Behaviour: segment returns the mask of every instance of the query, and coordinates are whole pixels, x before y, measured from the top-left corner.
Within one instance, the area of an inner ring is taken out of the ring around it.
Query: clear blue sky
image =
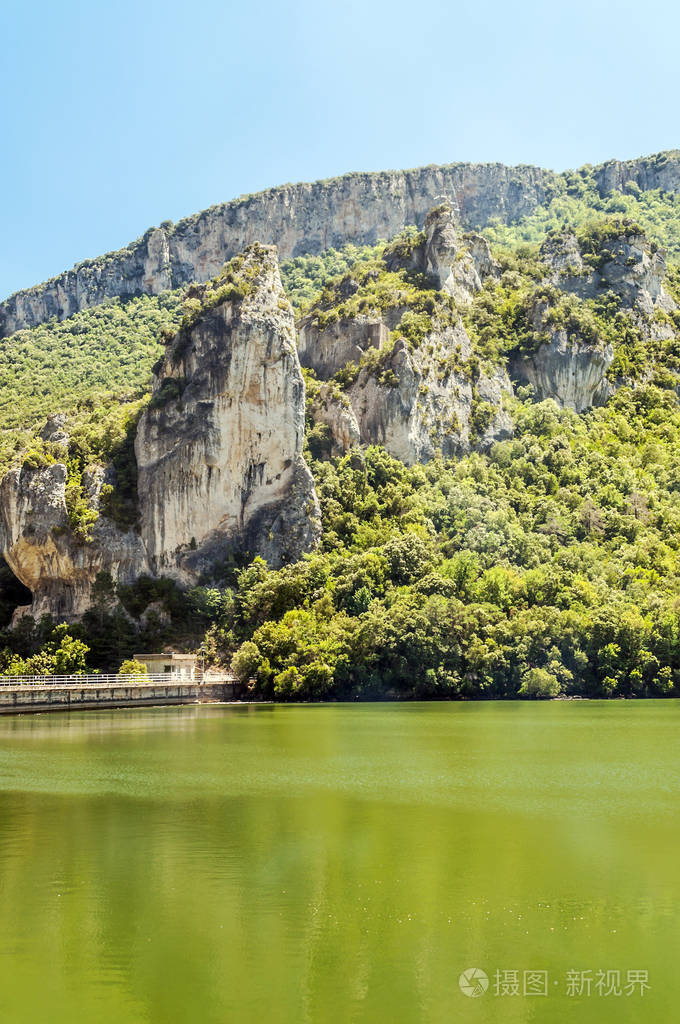
[[[678,37],[680,13],[674,0],[586,0],[465,0],[413,0],[242,1],[74,0],[4,0],[0,21],[2,251],[0,255],[0,297],[66,269],[77,261],[125,245],[152,224],[181,217],[234,196],[289,181],[317,179],[349,171],[392,168],[461,160],[537,163],[557,170],[614,157],[630,157],[680,146]]]

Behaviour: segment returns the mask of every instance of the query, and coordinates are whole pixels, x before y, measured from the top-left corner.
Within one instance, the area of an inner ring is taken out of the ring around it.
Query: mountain
[[[140,646],[202,646],[208,659],[230,661],[257,694],[286,700],[342,696],[442,696],[669,695],[680,686],[679,526],[680,442],[680,153],[556,174],[532,168],[465,165],[344,178],[268,191],[149,233],[135,246],[6,301],[2,316],[7,335],[0,348],[0,542],[6,562],[0,574],[6,671],[38,671],[64,660],[64,632],[89,647],[90,665],[110,669]]]
[[[15,294],[0,304],[0,337],[47,321],[54,316],[61,320],[113,297],[125,298],[143,294],[155,295],[192,282],[205,282],[219,272],[223,264],[254,242],[277,245],[282,260],[349,244],[364,245],[391,238],[408,225],[422,226],[426,214],[440,197],[450,200],[464,226],[481,229],[495,219],[508,226],[549,205],[557,197],[569,194],[571,177],[533,167],[459,163],[404,171],[354,174],[310,184],[287,185],[209,208],[174,225],[170,221],[151,229],[125,249],[83,263],[45,283]],[[675,151],[633,161],[610,161],[593,169],[585,168],[599,197],[630,188],[674,194],[680,193],[680,152]]]

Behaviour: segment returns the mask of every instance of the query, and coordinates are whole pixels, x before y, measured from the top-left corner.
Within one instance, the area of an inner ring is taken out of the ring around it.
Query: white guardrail
[[[172,673],[100,674],[66,675],[44,676],[0,676],[0,687],[16,687],[26,685],[90,687],[105,686],[186,685],[212,682],[211,678],[206,680],[200,672],[193,676]],[[229,678],[225,672],[225,680],[216,678],[215,682],[225,681]]]

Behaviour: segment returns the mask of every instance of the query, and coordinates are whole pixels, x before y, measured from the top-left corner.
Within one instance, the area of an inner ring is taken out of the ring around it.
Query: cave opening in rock
[[[9,627],[14,610],[18,607],[32,604],[32,593],[14,574],[5,560],[0,557],[0,628],[4,629]]]

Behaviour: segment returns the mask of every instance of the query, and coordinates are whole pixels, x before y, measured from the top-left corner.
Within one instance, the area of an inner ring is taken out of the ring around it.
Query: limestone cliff
[[[216,274],[224,263],[254,241],[277,245],[282,259],[349,243],[373,243],[380,238],[391,238],[407,224],[422,226],[427,212],[442,197],[451,202],[463,227],[481,229],[494,217],[509,224],[548,201],[563,181],[559,174],[533,167],[459,163],[400,171],[349,174],[324,181],[283,186],[221,204],[176,223],[164,222],[124,249],[84,262],[47,282],[14,294],[0,304],[0,337],[58,316],[60,320],[111,297],[158,292],[194,281],[204,282]],[[644,189],[659,189],[676,194],[680,189],[680,152],[674,151],[632,161],[610,161],[593,169],[601,196],[616,190],[625,191],[629,181]]]
[[[167,353],[155,379],[153,400],[140,420],[135,446],[138,465],[142,539],[153,571],[189,581],[237,548],[259,554],[276,566],[315,547],[320,534],[319,514],[313,481],[301,454],[304,436],[304,385],[296,352],[293,312],[283,293],[274,249],[252,246],[235,268],[227,268],[227,284],[216,281],[214,290],[197,296],[204,304],[196,322],[182,329]]]
[[[53,279],[14,294],[0,304],[0,337],[55,317],[62,319],[112,297],[158,292],[194,281],[205,282],[217,273],[223,264],[254,241],[277,245],[281,259],[343,245],[375,243],[378,238],[391,238],[407,224],[422,227],[426,213],[443,197],[451,203],[461,224],[468,229],[481,229],[494,217],[510,224],[546,202],[563,184],[562,176],[536,167],[457,163],[411,170],[348,174],[324,181],[281,186],[215,206],[173,224],[168,222],[151,229],[127,248],[85,261]],[[608,162],[593,169],[601,196],[625,188],[630,181],[643,189],[658,189],[673,193],[680,192],[680,152],[674,151],[636,160]]]
[[[401,171],[350,174],[324,181],[283,186],[221,204],[172,225],[167,221],[121,251],[80,263],[71,270],[33,288],[15,293],[0,305],[0,337],[55,317],[61,319],[110,297],[159,292],[195,281],[203,283],[218,273],[224,263],[254,242],[277,245],[281,260],[303,253],[313,253],[348,243],[365,244],[392,237],[409,224],[421,226],[429,209],[442,196],[450,200],[463,224],[472,228],[482,227],[494,216],[507,223],[528,213],[545,201],[558,176],[534,167],[460,163]]]
[[[358,363],[369,350],[380,350],[389,338],[390,330],[399,320],[399,311],[389,311],[386,315],[362,314],[341,318],[323,327],[319,327],[314,315],[304,316],[297,325],[298,354],[302,365],[309,367],[323,380],[331,377],[349,363]]]
[[[463,234],[451,203],[445,202],[428,213],[424,226],[425,240],[414,255],[416,268],[433,276],[441,290],[450,295],[462,305],[469,304],[475,292],[480,291],[485,280],[498,275],[498,265],[492,258],[488,244],[483,237],[472,233]]]
[[[569,231],[548,237],[541,247],[541,258],[549,269],[548,279],[560,289],[584,299],[596,299],[609,290],[619,297],[622,305],[640,315],[645,325],[657,309],[668,311],[675,308],[675,303],[664,287],[666,268],[665,253],[657,245],[652,244],[640,228],[622,221],[620,225],[604,230],[603,234],[584,239]]]
[[[362,442],[383,445],[390,454],[409,465],[418,461],[427,462],[439,450],[449,457],[460,452],[466,447],[472,395],[471,385],[460,372],[447,368],[438,374],[436,360],[424,355],[420,348],[411,352],[404,338],[398,338],[383,360],[377,373],[369,366],[364,367],[348,394],[359,425]],[[430,341],[442,361],[461,353],[454,332],[447,331],[431,336]]]
[[[349,449],[358,446],[361,442],[361,435],[357,419],[349,399],[338,387],[328,383],[320,384],[318,392],[311,403],[309,412],[311,420],[316,426],[320,425],[325,428],[329,443],[328,453],[333,456],[345,454]]]
[[[0,547],[12,571],[33,593],[32,613],[75,619],[90,606],[97,573],[107,572],[115,582],[132,582],[143,573],[172,576],[182,584],[193,585],[238,552],[263,555],[273,567],[298,558],[319,543],[320,517],[313,481],[303,457],[306,393],[300,365],[310,369],[309,446],[323,457],[340,454],[360,444],[379,444],[407,464],[488,449],[495,441],[512,436],[510,371],[516,383],[531,383],[536,400],[549,398],[580,413],[607,400],[629,372],[618,348],[627,346],[648,375],[664,340],[673,336],[678,312],[664,282],[665,256],[630,222],[601,221],[589,232],[552,234],[524,270],[519,261],[494,260],[484,239],[462,229],[454,202],[438,201],[436,209],[422,214],[423,231],[403,231],[378,258],[356,264],[341,278],[329,283],[298,324],[297,348],[292,309],[282,289],[275,249],[255,243],[229,262],[212,282],[193,284],[187,293],[184,321],[156,368],[151,399],[138,424],[135,445],[138,479],[139,531],[119,529],[106,515],[103,486],[117,484],[112,466],[81,466],[80,502],[100,516],[88,532],[78,531],[65,463],[72,456],[66,418],[50,417],[37,458],[9,471],[0,483]],[[136,250],[145,289],[172,284],[173,254],[165,232],[146,235]],[[219,247],[213,247],[200,272],[218,259]]]
[[[659,153],[646,157],[626,161],[610,160],[593,169],[600,195],[605,195],[613,191],[626,191],[628,184],[632,182],[643,190],[652,190],[659,189],[663,192],[676,193],[680,192],[680,150],[673,150]]]
[[[62,320],[83,309],[97,305],[112,297],[128,298],[141,294],[158,294],[175,286],[177,275],[173,272],[168,228],[151,228],[141,238],[124,249],[98,258],[84,261],[72,269],[44,283],[16,293],[0,304],[0,337],[8,336],[18,330],[45,322],[52,317]]]
[[[609,380],[609,371],[615,359],[614,341],[622,341],[626,334],[637,335],[640,340],[670,338],[674,333],[665,315],[677,307],[664,284],[666,265],[664,252],[650,242],[638,226],[625,221],[613,220],[580,235],[567,231],[550,235],[541,247],[540,257],[546,268],[544,283],[550,287],[531,306],[529,317],[537,343],[532,349],[515,352],[511,361],[514,376],[533,385],[535,399],[554,398],[559,404],[579,412],[604,403],[626,379]],[[618,327],[609,337],[597,331],[592,313],[598,305],[612,300],[619,313]],[[582,303],[585,316],[578,309]]]
[[[471,357],[471,345],[459,312],[498,270],[483,239],[461,232],[450,203],[441,203],[427,215],[422,236],[398,238],[377,264],[338,281],[330,301],[340,305],[314,308],[299,322],[298,331],[300,361],[324,381],[334,376],[345,388],[345,417],[329,397],[312,407],[313,419],[330,427],[334,450],[343,450],[355,443],[353,427],[355,422],[361,443],[383,445],[390,454],[408,464],[428,461],[438,453],[450,458],[511,434],[511,422],[503,407],[503,395],[512,389],[502,369],[490,376],[480,375]]]
[[[437,324],[418,346],[410,346],[404,337],[398,335],[376,354],[377,358],[359,365],[357,377],[343,395],[344,404],[336,396],[323,391],[310,410],[315,423],[325,423],[330,429],[333,453],[341,453],[359,443],[383,445],[391,455],[408,465],[430,461],[438,452],[449,458],[463,454],[473,448],[486,448],[495,441],[512,435],[511,419],[503,407],[503,395],[513,393],[507,376],[500,368],[494,377],[483,376],[471,381],[469,339],[459,322],[453,325]],[[480,430],[475,423],[475,412],[481,403],[489,413]]]
[[[149,568],[141,538],[133,531],[123,532],[109,519],[100,515],[87,542],[74,534],[69,519],[66,502],[67,468],[62,462],[34,469],[26,466],[12,470],[0,481],[0,544],[4,557],[16,577],[31,591],[33,600],[29,607],[17,609],[15,617],[27,611],[37,618],[46,613],[62,620],[78,619],[92,604],[91,589],[99,572],[108,572],[116,583],[130,583]],[[104,473],[92,473],[89,482],[91,507],[98,508]]]
[[[614,350],[610,343],[597,339],[586,339],[577,332],[569,331],[564,327],[550,327],[547,323],[550,307],[546,302],[538,302],[533,311],[534,328],[544,337],[543,343],[532,351],[516,353],[511,361],[513,376],[532,385],[534,390],[534,397],[538,402],[550,397],[560,405],[580,413],[605,402],[615,390],[606,375],[614,359]]]
[[[203,572],[209,573],[235,551],[259,553],[275,566],[315,547],[320,535],[319,511],[313,481],[302,456],[305,398],[303,381],[295,347],[293,312],[282,290],[274,249],[255,246],[230,264],[213,284],[195,289],[187,322],[169,346],[156,375],[152,399],[138,425],[135,446],[138,468],[139,531],[119,529],[100,507],[103,484],[116,485],[112,467],[88,466],[82,474],[82,494],[90,509],[100,515],[86,531],[74,530],[68,506],[67,468],[61,461],[32,468],[27,464],[9,471],[0,482],[0,548],[14,575],[32,591],[33,603],[22,611],[65,619],[79,618],[93,603],[92,588],[100,571],[109,573],[114,583],[131,583],[144,573],[172,576],[185,585],[196,583]],[[55,451],[68,448],[69,440],[63,415],[50,418],[42,437]]]

